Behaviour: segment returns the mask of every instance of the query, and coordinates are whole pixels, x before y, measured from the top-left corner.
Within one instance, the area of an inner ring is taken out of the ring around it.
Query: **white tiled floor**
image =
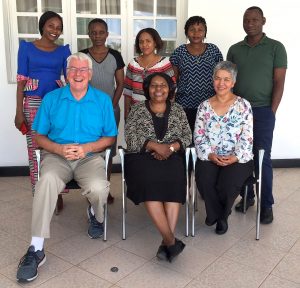
[[[261,225],[261,241],[255,241],[255,208],[250,208],[245,216],[234,211],[229,219],[229,230],[225,235],[219,236],[214,233],[214,227],[205,227],[204,222],[204,203],[199,199],[199,211],[197,216],[196,237],[184,237],[184,208],[178,226],[177,236],[186,243],[186,249],[172,264],[156,260],[155,254],[161,240],[144,210],[143,205],[135,206],[128,201],[127,226],[127,240],[121,240],[121,199],[120,174],[112,174],[112,193],[115,197],[115,203],[109,206],[108,231],[108,241],[92,240],[87,236],[86,202],[77,189],[64,196],[65,207],[59,216],[53,216],[51,231],[51,239],[47,240],[45,245],[47,261],[39,270],[39,277],[31,283],[21,285],[15,281],[16,269],[20,258],[25,252],[29,244],[32,199],[28,177],[0,178],[0,288],[13,288],[22,286],[48,288],[88,287],[143,288],[152,287],[222,288],[229,288],[233,287],[290,288],[300,287],[300,223],[299,219],[300,211],[300,169],[274,169],[274,192],[276,200],[274,207],[274,222],[270,225]],[[111,267],[118,267],[118,272],[112,272]]]

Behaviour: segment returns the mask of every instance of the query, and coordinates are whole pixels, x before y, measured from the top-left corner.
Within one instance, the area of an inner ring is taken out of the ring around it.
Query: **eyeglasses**
[[[72,73],[78,73],[76,72],[84,73],[89,71],[91,69],[87,67],[78,68],[74,67],[68,67],[67,70]]]
[[[154,89],[161,88],[159,89],[164,89],[168,88],[168,85],[164,84],[150,84],[150,88]]]

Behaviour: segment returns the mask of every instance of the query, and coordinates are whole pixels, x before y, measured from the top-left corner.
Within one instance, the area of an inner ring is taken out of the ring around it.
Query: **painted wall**
[[[268,37],[278,40],[284,44],[288,55],[288,67],[283,98],[276,115],[276,127],[274,132],[274,136],[272,158],[277,159],[300,158],[300,135],[299,122],[296,115],[299,114],[300,100],[299,94],[295,85],[298,81],[300,62],[298,55],[300,42],[298,35],[298,21],[300,10],[300,3],[296,0],[286,0],[282,2],[278,2],[270,0],[245,0],[241,1],[237,0],[229,0],[225,1],[219,0],[212,1],[194,0],[189,0],[188,15],[190,16],[199,15],[205,18],[208,25],[207,42],[216,44],[222,52],[225,59],[228,50],[231,45],[241,40],[246,36],[242,26],[242,20],[244,12],[248,7],[255,6],[259,6],[263,11],[266,18],[266,23],[264,26],[264,31]]]
[[[298,74],[296,70],[299,66],[300,62],[297,56],[300,42],[298,35],[296,19],[299,17],[300,7],[296,0],[288,0],[284,1],[284,5],[279,5],[270,0],[259,1],[217,0],[213,1],[193,0],[188,0],[188,16],[198,15],[202,16],[207,20],[208,28],[207,42],[215,43],[221,50],[225,57],[230,45],[240,40],[245,36],[242,26],[242,17],[245,9],[254,5],[260,6],[263,10],[267,19],[267,22],[264,29],[268,36],[284,43],[288,53],[289,68],[288,69],[285,90],[282,102],[277,113],[277,120],[274,138],[273,153],[273,159],[277,159],[300,158],[300,130],[297,124],[296,117],[300,103],[300,98],[293,85],[297,80]],[[9,166],[21,166],[28,165],[25,137],[14,128],[15,102],[15,98],[16,84],[8,84],[6,72],[6,62],[2,0],[0,0],[0,64],[0,85],[1,89],[0,98],[0,167]]]

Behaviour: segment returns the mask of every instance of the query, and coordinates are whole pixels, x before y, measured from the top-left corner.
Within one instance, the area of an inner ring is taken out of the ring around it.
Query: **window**
[[[5,30],[8,81],[12,83],[16,81],[17,61],[17,54],[20,41],[24,39],[28,41],[32,41],[40,38],[38,27],[38,22],[39,18],[44,12],[49,10],[57,12],[63,17],[64,23],[64,30],[59,40],[59,44],[69,43],[73,53],[91,45],[87,32],[87,26],[89,21],[94,18],[102,18],[107,22],[109,30],[109,35],[107,45],[121,52],[126,64],[134,57],[134,42],[137,32],[141,29],[147,27],[152,27],[158,30],[165,44],[162,54],[169,55],[174,49],[177,46],[185,41],[184,31],[183,26],[186,19],[187,4],[185,0],[78,0],[3,0],[3,6],[4,20],[8,29]]]

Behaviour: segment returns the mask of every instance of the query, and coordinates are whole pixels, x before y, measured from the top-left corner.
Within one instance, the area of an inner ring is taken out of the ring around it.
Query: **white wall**
[[[258,1],[238,0],[229,0],[225,1],[219,0],[212,1],[194,0],[188,0],[188,16],[201,15],[206,19],[208,26],[208,34],[207,41],[214,43],[220,48],[225,58],[228,49],[230,45],[240,40],[245,36],[242,26],[242,17],[246,8],[255,5],[260,6],[263,10],[267,19],[267,22],[264,29],[268,36],[281,41],[285,46],[288,53],[288,69],[285,90],[282,102],[277,113],[277,120],[274,138],[273,153],[273,159],[277,159],[300,158],[300,130],[298,126],[296,117],[300,103],[300,97],[291,84],[298,82],[296,70],[299,66],[298,53],[300,41],[296,27],[300,26],[296,22],[299,16],[300,6],[296,0],[285,0],[282,6],[271,0]],[[7,83],[6,66],[5,41],[4,36],[2,0],[0,0],[0,64],[0,85],[1,89],[0,96],[0,167],[9,166],[21,166],[28,165],[25,137],[15,129],[14,125],[15,103],[15,97],[16,85]]]
[[[284,44],[288,55],[288,68],[286,78],[284,94],[276,116],[276,127],[274,132],[274,136],[272,158],[277,159],[300,158],[300,134],[299,121],[296,115],[299,114],[300,100],[300,96],[296,85],[299,80],[299,73],[300,61],[298,56],[300,43],[299,34],[299,24],[300,2],[296,0],[275,1],[273,0],[245,0],[241,1],[237,0],[217,0],[213,1],[195,0],[189,0],[188,15],[191,16],[198,15],[205,18],[208,25],[207,42],[216,44],[222,52],[225,59],[228,50],[231,45],[242,40],[245,36],[242,24],[242,20],[244,12],[248,7],[255,6],[259,6],[263,11],[266,18],[266,23],[264,26],[264,31],[268,37],[278,40]]]

